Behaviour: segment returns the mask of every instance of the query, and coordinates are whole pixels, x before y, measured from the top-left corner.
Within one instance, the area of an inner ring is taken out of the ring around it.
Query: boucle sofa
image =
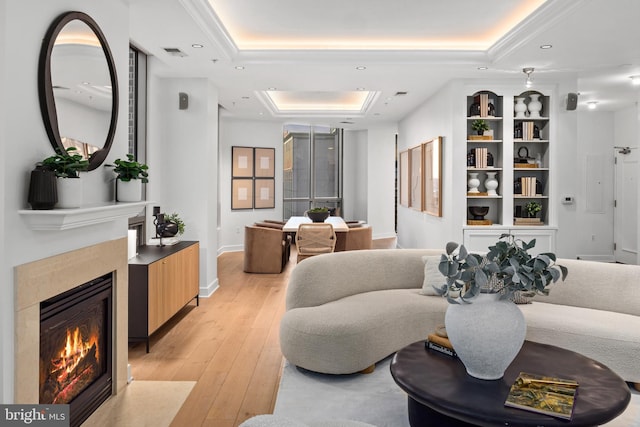
[[[425,275],[424,255],[441,255],[442,250],[397,249],[342,252],[318,256],[297,265],[291,274],[286,297],[286,311],[281,321],[280,338],[283,355],[294,365],[317,372],[332,374],[344,374],[362,371],[408,344],[422,340],[438,326],[444,323],[444,316],[448,303],[443,297],[423,295],[421,291]],[[640,266],[623,265],[564,259],[559,259],[558,263],[567,266],[569,274],[566,281],[553,284],[549,296],[536,296],[531,304],[519,304],[527,321],[527,339],[566,348],[602,362],[628,382],[640,383],[640,366],[636,361],[640,353]]]

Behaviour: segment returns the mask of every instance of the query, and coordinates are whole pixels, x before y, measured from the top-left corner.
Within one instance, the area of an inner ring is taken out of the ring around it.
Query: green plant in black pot
[[[132,154],[127,154],[127,160],[116,159],[113,164],[108,164],[104,166],[115,168],[114,171],[117,175],[117,179],[124,182],[128,182],[134,179],[139,179],[143,183],[148,183],[148,166],[143,163],[137,162]]]
[[[328,208],[324,207],[317,207],[311,209],[306,212],[307,216],[314,222],[324,222],[329,216],[329,212]]]
[[[165,221],[170,222],[176,224],[177,228],[177,235],[181,235],[183,234],[185,229],[185,225],[184,221],[180,218],[178,214],[174,212],[174,213],[169,214],[164,216]]]
[[[542,206],[537,202],[536,201],[532,201],[527,204],[526,204],[524,209],[526,213],[529,218],[535,218],[540,211],[542,210]]]
[[[471,126],[472,130],[476,131],[477,135],[483,135],[485,131],[489,130],[489,126],[487,122],[485,120],[481,119],[477,119],[473,121]]]
[[[56,177],[65,178],[79,178],[79,172],[86,171],[88,170],[89,162],[81,155],[77,153],[77,147],[68,147],[64,153],[59,150],[56,150],[56,154],[47,158],[37,164],[46,169],[55,172]]]

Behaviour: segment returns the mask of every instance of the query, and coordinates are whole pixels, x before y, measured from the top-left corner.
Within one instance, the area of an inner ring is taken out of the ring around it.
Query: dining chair
[[[297,252],[297,262],[309,257],[320,254],[334,252],[336,243],[336,236],[333,227],[330,223],[304,223],[299,225],[295,240]]]

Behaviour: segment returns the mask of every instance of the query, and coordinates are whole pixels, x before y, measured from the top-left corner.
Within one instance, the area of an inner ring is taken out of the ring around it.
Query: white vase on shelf
[[[83,198],[83,184],[81,178],[69,178],[57,177],[57,187],[58,201],[56,205],[57,208],[77,208],[81,207]]]
[[[478,177],[478,173],[470,172],[469,175],[468,184],[469,190],[468,188],[468,193],[479,193],[478,186],[479,188],[480,182],[480,181]]]
[[[528,106],[529,114],[529,118],[540,118],[540,112],[542,109],[542,104],[539,100],[540,94],[530,94],[529,96],[530,100]]]
[[[516,97],[515,100],[516,100],[516,104],[514,106],[515,118],[525,118],[526,116],[525,114],[527,110],[527,106],[524,102],[525,97]]]
[[[496,191],[499,185],[499,183],[496,177],[497,172],[487,172],[487,176],[488,176],[484,183],[484,185],[487,190],[488,197],[489,196],[496,196],[498,195]]]

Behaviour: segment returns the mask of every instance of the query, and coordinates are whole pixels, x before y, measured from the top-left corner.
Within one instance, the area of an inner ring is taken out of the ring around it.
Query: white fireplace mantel
[[[48,230],[53,231],[70,229],[113,221],[124,218],[128,218],[137,215],[146,205],[154,203],[149,201],[142,201],[140,202],[128,202],[130,203],[119,202],[107,204],[94,205],[71,209],[33,210],[18,210],[19,214],[25,219],[29,227],[34,230]]]

